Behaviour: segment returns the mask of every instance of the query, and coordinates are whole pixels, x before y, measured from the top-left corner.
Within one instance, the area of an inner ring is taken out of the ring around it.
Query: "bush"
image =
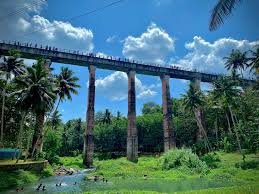
[[[201,157],[201,160],[205,162],[206,163],[208,167],[213,168],[217,168],[218,166],[218,162],[220,162],[220,160],[219,156],[215,153],[209,153]]]
[[[17,170],[17,171],[0,172],[0,192],[6,190],[6,189],[15,188],[18,186],[20,187],[26,184],[37,181],[39,178],[35,173],[28,171],[21,170]]]
[[[235,166],[235,167],[240,168],[242,168],[244,170],[251,169],[255,169],[259,166],[259,162],[254,160],[252,160],[252,161],[236,163]]]
[[[167,152],[160,158],[159,163],[161,165],[162,169],[168,170],[173,169],[181,169],[186,170],[190,172],[201,173],[206,173],[208,170],[208,168],[205,162],[201,161],[197,155],[193,153],[192,152],[190,149],[174,149]]]
[[[51,165],[47,165],[47,167],[41,172],[41,176],[43,177],[47,177],[52,176],[54,175],[54,171]]]

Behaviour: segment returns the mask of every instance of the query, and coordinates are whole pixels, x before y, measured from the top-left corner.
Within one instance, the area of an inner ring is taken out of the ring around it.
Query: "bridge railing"
[[[34,43],[23,42],[15,41],[10,41],[0,40],[0,45],[2,42],[2,44],[14,46],[19,46],[28,48],[39,49],[55,52],[60,52],[66,54],[71,54],[81,56],[85,56],[92,57],[109,60],[114,61],[118,61],[130,63],[137,65],[139,64],[147,66],[160,67],[166,68],[169,69],[180,70],[188,72],[196,72],[202,74],[206,74],[209,76],[228,76],[225,74],[212,72],[199,70],[195,69],[190,69],[185,68],[175,65],[164,65],[152,63],[144,63],[146,62],[136,60],[118,57],[110,56],[102,54],[98,54],[80,51],[79,50],[75,50],[63,49],[51,46]],[[255,77],[250,77],[246,79],[248,80],[255,81]]]

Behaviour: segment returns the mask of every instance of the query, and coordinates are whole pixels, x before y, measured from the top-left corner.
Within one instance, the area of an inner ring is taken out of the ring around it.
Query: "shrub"
[[[254,160],[250,161],[245,162],[247,161],[243,162],[237,163],[236,162],[235,167],[240,168],[242,168],[244,170],[251,169],[255,169],[259,166],[259,162]]]
[[[51,165],[47,165],[47,167],[41,172],[41,176],[43,177],[47,177],[52,176],[54,175],[54,171]]]
[[[220,162],[220,160],[219,156],[215,153],[209,153],[201,157],[201,160],[205,162],[206,163],[208,167],[213,168],[217,168],[218,166],[218,162]]]
[[[206,140],[204,139],[200,140],[199,140],[192,146],[192,150],[199,156],[206,154],[208,151],[207,147],[205,146]]]
[[[206,163],[200,160],[198,156],[195,154],[189,149],[174,149],[167,152],[160,158],[159,163],[162,168],[163,169],[167,170],[172,169],[179,169],[186,170],[190,172],[201,173],[206,173],[208,170]]]

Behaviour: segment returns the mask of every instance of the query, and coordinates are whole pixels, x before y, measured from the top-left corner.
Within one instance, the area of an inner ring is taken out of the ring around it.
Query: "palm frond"
[[[216,30],[221,24],[223,24],[226,17],[230,15],[235,7],[241,0],[219,0],[215,7],[213,9],[211,15],[210,23],[209,26],[209,30],[212,31]]]

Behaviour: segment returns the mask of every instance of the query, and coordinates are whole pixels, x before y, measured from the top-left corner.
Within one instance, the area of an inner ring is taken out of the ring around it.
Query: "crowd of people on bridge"
[[[0,43],[8,44],[17,46],[21,46],[30,48],[34,48],[41,49],[49,51],[60,52],[66,53],[79,55],[84,56],[94,57],[99,58],[112,60],[117,61],[121,61],[125,62],[138,64],[152,66],[159,67],[163,67],[177,70],[188,71],[196,72],[201,73],[207,73],[207,74],[223,76],[223,74],[214,73],[201,71],[200,69],[199,71],[196,69],[187,69],[180,66],[174,65],[164,65],[152,63],[149,64],[142,62],[130,59],[123,58],[111,56],[104,55],[100,54],[100,55],[92,53],[87,53],[77,50],[78,51],[72,50],[60,49],[58,48],[46,45],[46,46],[30,43],[22,43],[18,41],[7,41],[9,42],[1,41],[0,39]]]

